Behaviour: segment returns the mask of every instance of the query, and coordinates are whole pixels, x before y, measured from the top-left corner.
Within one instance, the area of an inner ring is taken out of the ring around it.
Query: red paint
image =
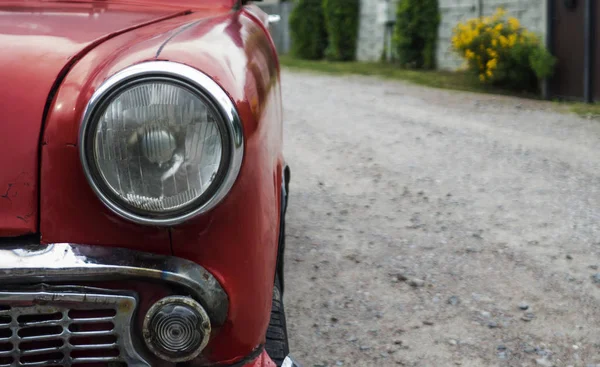
[[[172,243],[174,254],[200,263],[212,272],[223,284],[231,299],[231,304],[227,327],[210,343],[210,350],[215,359],[226,359],[246,354],[262,342],[269,319],[273,280],[275,269],[279,223],[279,198],[282,156],[280,98],[278,80],[278,70],[270,39],[253,17],[242,12],[212,25],[208,30],[206,26],[194,27],[180,34],[165,47],[160,57],[169,60],[177,60],[192,65],[202,65],[203,70],[216,79],[230,94],[236,105],[244,123],[246,143],[244,163],[237,182],[226,200],[211,213],[211,222],[208,230],[199,233],[196,227],[204,225],[206,218],[199,218],[172,229]]]
[[[150,252],[169,253],[197,262],[213,273],[221,283],[230,297],[230,309],[227,321],[208,346],[205,357],[215,362],[240,360],[264,342],[269,317],[278,238],[282,156],[281,103],[278,66],[272,42],[260,21],[265,15],[255,7],[247,7],[245,11],[231,12],[223,7],[224,1],[214,1],[215,6],[143,27],[111,38],[100,44],[75,63],[58,90],[49,112],[43,137],[45,144],[42,149],[40,227],[43,242],[71,242],[124,247]],[[183,63],[204,71],[226,90],[237,107],[244,124],[245,154],[239,178],[226,199],[211,212],[170,230],[136,225],[115,215],[102,205],[89,187],[82,171],[76,147],[80,120],[87,101],[99,85],[109,77],[128,66],[150,60],[166,60]],[[263,363],[250,366],[273,366],[262,356]]]
[[[164,254],[171,254],[168,229],[141,226],[117,217],[103,205],[92,191],[84,176],[76,146],[80,120],[84,109],[95,88],[101,84],[107,77],[128,66],[141,60],[152,59],[160,46],[164,42],[181,26],[194,19],[193,14],[167,20],[148,27],[139,28],[108,40],[95,48],[74,65],[59,89],[49,112],[43,139],[45,144],[42,148],[41,183],[40,231],[43,243],[67,242],[124,247],[138,250]]]
[[[249,363],[244,365],[243,367],[276,367],[276,365],[271,359],[266,352],[267,351],[263,351],[259,357],[253,361]]]
[[[174,13],[150,9],[134,12],[119,8],[109,8],[97,13],[87,5],[47,5],[43,8],[36,8],[35,12],[30,7],[0,5],[0,43],[4,51],[0,54],[0,79],[2,83],[0,90],[0,115],[2,119],[0,138],[0,236],[14,236],[37,232],[38,228],[38,145],[44,110],[48,96],[57,77],[65,65],[87,47],[101,39],[121,30],[162,18]]]
[[[219,8],[229,10],[236,4],[238,0],[1,0],[0,4],[4,4],[20,6],[24,4],[28,7],[34,7],[45,8],[54,3],[67,4],[86,4],[98,9],[112,7],[116,5],[141,8],[139,7],[154,8],[184,8],[188,9]]]

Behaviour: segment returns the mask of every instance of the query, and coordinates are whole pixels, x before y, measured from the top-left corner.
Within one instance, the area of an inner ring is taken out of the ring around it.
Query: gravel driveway
[[[585,366],[600,366],[600,273],[600,227],[600,122],[554,112],[551,104],[505,97],[438,90],[366,77],[341,77],[286,71],[282,72],[285,115],[285,155],[292,169],[291,199],[287,223],[286,304],[292,351],[306,366]]]

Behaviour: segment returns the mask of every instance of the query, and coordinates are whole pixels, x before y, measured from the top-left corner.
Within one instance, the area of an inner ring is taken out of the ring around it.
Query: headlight
[[[139,223],[161,225],[173,225],[212,208],[225,196],[235,181],[242,161],[243,141],[241,122],[230,99],[218,85],[204,74],[190,67],[170,62],[147,62],[126,69],[107,80],[90,99],[82,123],[80,134],[80,153],[86,175],[93,189],[105,204],[117,214]]]

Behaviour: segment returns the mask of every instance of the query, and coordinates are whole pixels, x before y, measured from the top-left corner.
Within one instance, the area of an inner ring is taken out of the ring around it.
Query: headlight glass
[[[209,193],[221,174],[227,162],[227,134],[219,114],[208,99],[184,84],[169,80],[147,80],[123,87],[110,95],[95,113],[96,122],[89,136],[92,164],[96,169],[96,173],[106,186],[108,195],[114,197],[129,210],[146,215],[166,215],[182,211]]]

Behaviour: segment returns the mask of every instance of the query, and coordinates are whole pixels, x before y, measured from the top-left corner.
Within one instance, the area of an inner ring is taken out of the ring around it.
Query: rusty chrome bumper
[[[179,258],[156,255],[123,249],[70,244],[40,245],[34,244],[21,246],[11,245],[0,249],[0,367],[17,366],[48,366],[93,363],[125,363],[131,367],[148,367],[153,365],[134,345],[131,325],[138,305],[138,296],[134,291],[96,288],[88,284],[128,280],[135,280],[167,284],[201,304],[213,325],[221,325],[225,322],[229,306],[227,295],[215,277],[198,264]]]
[[[71,282],[115,280],[127,279],[154,280],[185,288],[206,310],[212,322],[216,325],[223,325],[228,311],[228,298],[226,293],[212,274],[196,263],[179,258],[149,254],[125,249],[69,244],[51,244],[49,245],[32,245],[21,247],[14,246],[0,249],[0,284],[5,285],[50,282]]]

